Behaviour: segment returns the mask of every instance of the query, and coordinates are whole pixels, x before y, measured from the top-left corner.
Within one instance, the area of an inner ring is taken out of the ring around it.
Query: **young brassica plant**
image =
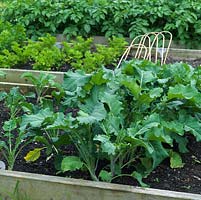
[[[27,103],[26,104],[26,99],[20,92],[18,87],[15,87],[11,89],[9,93],[3,92],[0,93],[0,100],[5,102],[4,103],[5,107],[9,110],[9,114],[8,118],[3,124],[3,132],[1,136],[0,134],[0,150],[8,165],[8,169],[11,170],[13,169],[15,162],[16,159],[19,154],[26,145],[31,142],[31,137],[29,137],[29,134],[24,131],[20,131],[21,118],[19,115],[23,110],[23,106],[26,107]]]
[[[34,86],[34,87],[37,97],[36,103],[40,103],[45,95],[47,94],[48,90],[50,90],[50,88],[57,88],[59,87],[59,83],[58,85],[55,81],[54,82],[55,76],[47,73],[40,73],[39,76],[37,76],[30,72],[25,72],[27,73],[22,74],[22,76],[20,77],[28,79]]]

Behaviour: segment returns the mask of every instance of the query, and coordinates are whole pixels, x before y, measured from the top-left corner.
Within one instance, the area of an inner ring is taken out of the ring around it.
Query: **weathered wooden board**
[[[14,87],[18,87],[24,92],[32,91],[34,90],[34,86],[30,84],[18,83],[2,82],[0,82],[0,91],[8,91],[12,88]]]
[[[194,59],[198,59],[201,58],[201,50],[186,49],[182,49],[170,48],[168,56],[170,56],[176,59],[182,59],[186,60],[190,59],[190,60]]]
[[[0,173],[0,194],[4,197],[13,192],[17,182],[20,184],[18,189],[22,194],[26,194],[32,200],[201,200],[201,195],[169,191],[154,189],[139,188],[137,187],[121,185],[112,184],[100,182],[95,182],[83,180],[66,178],[50,176],[42,175],[11,171],[1,170]]]
[[[31,70],[12,69],[8,69],[0,68],[0,71],[4,72],[6,74],[2,77],[0,77],[0,82],[4,82],[17,83],[30,84],[30,82],[26,79],[21,77],[23,73],[28,72],[32,73],[32,74],[37,76],[38,75],[41,73],[45,73],[52,74],[54,77],[55,75],[55,81],[59,83],[62,83],[63,81],[64,73],[62,72],[45,71]]]
[[[201,59],[201,50],[184,49],[182,49],[170,48],[169,51],[167,58],[171,58],[181,60],[190,60]],[[130,53],[131,57],[133,54],[134,56],[136,51],[134,48]],[[155,55],[155,53],[156,49],[154,47],[152,50],[152,54]],[[158,58],[160,58],[160,54],[158,54]]]

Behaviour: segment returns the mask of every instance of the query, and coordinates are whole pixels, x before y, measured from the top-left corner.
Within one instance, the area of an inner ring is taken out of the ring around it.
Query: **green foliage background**
[[[173,33],[175,39],[182,41],[184,43],[191,43],[191,40],[201,41],[201,7],[200,0],[151,0],[153,1],[145,0],[138,1],[136,0],[84,0],[80,1],[74,0],[47,0],[43,1],[33,0],[15,0],[8,3],[5,9],[2,10],[1,15],[1,19],[8,21],[14,24],[19,23],[25,27],[29,36],[36,37],[45,33],[63,33],[70,37],[80,35],[84,36],[99,35],[105,35],[107,38],[113,35],[118,36],[128,36],[132,38],[140,34],[150,31],[167,30]]]

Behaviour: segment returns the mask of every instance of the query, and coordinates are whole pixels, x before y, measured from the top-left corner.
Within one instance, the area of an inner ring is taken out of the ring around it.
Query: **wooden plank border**
[[[77,179],[66,178],[51,176],[19,172],[3,170],[0,170],[0,194],[5,198],[8,194],[12,193],[17,183],[19,183],[19,187],[18,190],[22,193],[27,195],[32,200],[201,200],[201,195],[188,193],[176,192],[165,190],[152,189],[121,185],[99,182],[95,182]]]
[[[62,72],[45,71],[31,70],[14,69],[8,69],[0,68],[0,71],[4,72],[6,76],[0,77],[0,82],[4,82],[17,83],[30,84],[30,83],[27,79],[23,78],[21,78],[21,75],[26,72],[29,72],[33,74],[34,75],[39,75],[41,73],[47,73],[55,76],[55,81],[59,83],[62,83],[63,81],[64,73]]]
[[[34,91],[34,86],[30,84],[16,83],[4,82],[0,82],[0,91],[8,91],[12,88],[14,87],[18,87],[24,92]]]
[[[190,60],[201,59],[201,50],[189,49],[184,49],[170,48],[169,51],[167,58],[167,59],[170,58],[181,60],[185,60],[183,61]],[[134,55],[135,55],[136,50],[135,49],[131,51],[131,56]],[[155,55],[155,53],[156,49],[154,48],[153,48],[151,53],[154,55]],[[160,59],[160,56],[158,53],[159,57]]]
[[[168,57],[171,57],[177,59],[191,60],[194,59],[201,59],[201,50],[189,49],[184,49],[170,48],[169,52]]]

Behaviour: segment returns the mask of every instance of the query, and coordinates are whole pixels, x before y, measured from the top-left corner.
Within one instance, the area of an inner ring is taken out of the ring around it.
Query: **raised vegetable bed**
[[[17,200],[65,200],[87,200],[92,199],[103,200],[137,200],[141,199],[152,200],[201,199],[201,79],[201,50],[190,50],[185,47],[200,49],[200,3],[193,0],[186,0],[176,3],[172,0],[167,3],[151,1],[146,3],[126,0],[122,2],[112,1],[66,1],[62,0],[54,4],[47,1],[13,1],[7,0],[0,10],[0,66],[7,69],[0,70],[0,170],[0,200]],[[146,61],[132,60],[132,57],[153,60],[156,64]],[[93,35],[104,35],[109,38],[106,44],[104,37],[88,38]],[[166,30],[161,32],[153,32],[141,35],[146,31]],[[169,51],[172,36],[178,43],[173,42]],[[127,38],[121,38],[121,36],[134,38],[133,43]],[[64,36],[52,37],[58,33],[63,33]],[[154,8],[158,16],[151,14]],[[139,50],[130,52],[134,47]],[[77,179],[61,178],[63,177],[72,177]],[[144,189],[149,186],[156,189]],[[169,65],[159,66],[165,62]],[[122,61],[125,54],[126,62]],[[152,38],[155,43],[149,43]],[[18,68],[31,70],[18,70]],[[165,33],[170,34],[166,38]],[[148,48],[152,48],[151,54]]]
[[[149,200],[153,195],[153,199],[160,198],[164,199],[171,198],[176,198],[175,194],[176,195],[177,194],[179,195],[177,197],[181,199],[184,198],[183,196],[188,199],[199,199],[200,197],[200,195],[195,195],[195,196],[176,193],[173,193],[175,195],[171,196],[166,197],[162,194],[158,195],[161,197],[156,197],[156,194],[152,194],[149,192],[153,190],[150,190],[142,189],[142,191],[146,191],[145,194],[141,194],[140,192],[140,195],[145,195]],[[69,88],[70,91],[73,92],[73,88],[71,88],[70,84],[72,83],[76,84],[74,86],[78,84],[79,86],[79,82],[77,82],[76,77],[78,78],[82,78],[79,80],[84,81],[81,79],[85,78],[84,79],[89,81],[87,77],[90,74],[86,75],[88,74],[85,75],[81,73],[82,74],[73,74],[73,72],[69,72],[68,76],[69,80],[66,83],[66,87]],[[20,75],[25,72],[27,70],[17,70],[17,73],[13,72],[15,73],[15,77],[19,77],[13,81],[16,83],[9,83],[7,84],[14,85],[18,85],[22,84],[25,89],[28,85],[28,87],[32,87],[32,86],[31,82],[28,82],[26,78],[23,78],[20,83],[17,83],[18,82],[18,78],[22,76]],[[168,97],[172,100],[173,96],[176,95],[175,97],[178,98],[183,98],[187,100],[188,102],[188,94],[185,93],[185,91],[183,91],[183,87],[187,87],[188,86],[183,86],[179,84],[178,83],[178,87],[180,87],[183,93],[180,94],[178,90],[176,89],[175,92],[172,86],[171,88],[172,90],[170,93]],[[55,75],[56,74],[57,78],[56,82],[61,83],[63,82],[63,73],[61,72],[56,73],[52,72],[47,72],[47,73]],[[161,88],[159,91],[157,87],[157,91],[153,91],[155,92],[149,96],[154,99],[156,94],[159,98],[161,94]],[[135,189],[129,189],[129,190],[128,199],[131,197],[129,195],[134,196],[133,192],[135,191],[137,192],[136,196],[137,194],[136,198],[138,198],[139,192],[139,190],[136,191]],[[2,77],[2,81],[4,79],[10,81],[8,80],[12,80],[12,72],[11,75]],[[98,76],[94,76],[96,77],[93,81],[95,81],[94,84],[99,84],[99,82],[100,81],[96,82],[96,78],[98,78],[98,80],[102,80],[104,85],[104,81],[105,80],[99,79]],[[84,120],[88,120],[85,115],[82,115],[80,119],[86,121]],[[37,72],[31,71],[28,72],[34,72],[36,76],[37,75],[41,72],[39,71],[35,71]],[[3,71],[9,74],[10,72],[10,70],[5,70]],[[122,190],[121,189],[120,195],[117,191],[117,195],[121,197]],[[21,181],[23,185],[23,182],[25,181],[19,180],[20,184],[19,187],[21,187]],[[13,185],[16,185],[17,182],[15,178]],[[66,179],[60,178],[58,178],[58,180],[62,180],[62,182]],[[178,65],[179,68],[182,69],[182,65]],[[171,70],[175,71],[174,70],[174,66],[171,67]],[[124,190],[127,190],[122,192],[125,194],[127,191],[128,193],[127,189]],[[132,188],[129,186],[124,186],[126,187],[124,188]],[[134,95],[136,95],[135,92],[136,91],[132,91]],[[90,118],[90,120],[94,121],[94,118]],[[92,114],[93,116],[93,113],[90,113],[86,115],[90,115],[89,116]],[[117,190],[121,186],[117,186],[117,189],[114,189]],[[139,197],[141,198],[146,199],[146,197],[142,196],[144,197]],[[152,80],[148,79],[144,81],[150,81]],[[86,186],[88,182],[85,182],[84,180],[84,182]],[[93,192],[95,190],[93,186],[92,188]],[[163,193],[163,191],[155,190],[160,192]],[[173,75],[177,77],[177,73]],[[199,175],[195,177],[199,179]],[[26,182],[25,180],[26,185],[30,185]],[[128,86],[128,89],[130,89],[129,86],[127,85],[124,86]],[[83,195],[79,193],[82,197],[84,197]],[[106,194],[108,192],[108,185],[107,190]],[[150,72],[153,73],[155,73],[155,71]],[[5,85],[8,83],[4,83],[2,83]],[[83,87],[83,91],[85,89],[87,89]],[[158,91],[160,93],[154,93]],[[20,158],[23,159],[23,158],[25,155]],[[12,185],[10,181],[9,180],[10,185]],[[71,190],[69,190],[69,193],[71,193]],[[158,80],[152,79],[155,81],[157,81]],[[135,67],[135,65],[131,65],[134,67]],[[106,71],[103,73],[106,73],[108,75]],[[99,107],[102,109],[105,109],[101,107]],[[190,70],[190,68],[188,69],[185,70]],[[147,90],[143,91],[146,92],[147,92]],[[110,105],[110,102],[107,103]],[[149,198],[147,195],[150,195]],[[146,65],[146,61],[144,64]],[[192,92],[194,92],[191,88]],[[35,127],[33,128],[36,128],[36,126],[34,125]],[[0,180],[4,180],[3,178]],[[101,186],[102,188],[102,184],[101,182]],[[43,189],[43,193],[45,192]],[[192,101],[193,103],[193,100],[189,100]],[[168,69],[168,68],[166,69],[167,71]],[[94,92],[93,96],[95,94]],[[103,100],[106,101],[106,100],[107,99]],[[198,101],[197,98],[196,101]],[[85,106],[84,103],[83,106]],[[100,116],[103,114],[99,113],[101,114]],[[98,114],[97,117],[99,117]],[[197,136],[198,138],[200,137],[198,136]],[[23,180],[25,179],[23,178],[22,178]],[[57,178],[54,179],[57,180]],[[34,179],[35,181],[37,180],[35,179]],[[162,179],[159,180],[162,181]],[[81,191],[81,189],[78,190]],[[95,192],[98,193],[98,191]],[[73,198],[75,198],[74,195]],[[37,196],[36,200],[38,198]],[[105,199],[107,199],[106,196]],[[118,199],[117,196],[116,199]],[[147,67],[149,66],[148,64]],[[152,66],[155,67],[157,66]],[[147,78],[149,77],[144,77]],[[183,95],[182,97],[180,96]],[[86,103],[88,102],[87,100]],[[180,165],[182,164],[181,162]],[[19,177],[18,174],[17,176]],[[37,183],[36,186],[38,183],[37,181]],[[100,190],[99,186],[98,187]],[[103,190],[105,189],[100,189]],[[86,199],[88,198],[87,196]],[[142,67],[141,65],[140,67]],[[175,67],[177,67],[176,65]],[[152,77],[154,78],[154,76]],[[181,78],[180,76],[179,78]],[[126,84],[126,82],[124,83]],[[4,89],[3,87],[2,89]],[[149,94],[148,92],[147,94]],[[94,109],[93,107],[92,109]],[[189,123],[191,123],[190,121]],[[189,128],[188,130],[190,130]],[[13,173],[15,173],[14,171]],[[56,187],[55,185],[54,187]],[[76,187],[78,187],[77,185]],[[81,187],[83,187],[82,185]],[[86,191],[85,189],[84,191]],[[74,193],[76,193],[75,191]],[[105,195],[107,196],[107,194]],[[142,69],[143,71],[143,68]],[[163,79],[162,80],[163,82]],[[175,86],[174,87],[176,88]],[[196,94],[197,96],[197,93]],[[136,97],[137,99],[137,96]],[[96,118],[96,115],[95,116]],[[141,192],[141,189],[140,190]],[[148,191],[148,194],[147,193]],[[29,193],[28,194],[29,196]]]

